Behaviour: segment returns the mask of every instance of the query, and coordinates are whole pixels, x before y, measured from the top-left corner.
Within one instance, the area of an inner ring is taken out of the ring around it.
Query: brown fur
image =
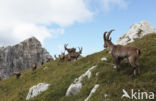
[[[65,59],[65,53],[61,53],[63,54],[59,55],[59,60],[62,61]]]
[[[47,61],[48,62],[50,62],[54,60],[52,58],[48,58]]]
[[[70,56],[72,59],[76,59],[77,60],[79,56],[80,56],[82,52],[82,48],[79,48],[79,52],[75,52],[70,54]]]
[[[65,60],[67,61],[71,61],[72,57],[71,59],[71,54],[67,54],[66,56],[65,54]]]
[[[140,73],[140,68],[138,63],[136,62],[138,58],[141,53],[141,52],[138,48],[130,46],[116,45],[115,45],[111,42],[111,38],[109,38],[110,35],[112,31],[113,31],[115,30],[111,30],[109,31],[107,37],[106,34],[107,32],[104,33],[104,38],[103,36],[104,40],[104,47],[107,48],[108,46],[112,54],[112,56],[114,59],[117,69],[118,72],[119,70],[119,65],[122,59],[123,60],[125,58],[127,58],[130,64],[133,69],[133,76],[137,75],[136,74],[136,70],[138,69],[138,73]]]
[[[32,69],[33,71],[37,69],[37,63],[33,64],[32,65]]]
[[[65,44],[64,47],[64,48],[69,54],[72,53],[76,52],[76,48],[67,48],[67,45],[69,44]]]
[[[14,72],[13,75],[16,75],[17,80],[21,75],[21,73],[19,72]]]

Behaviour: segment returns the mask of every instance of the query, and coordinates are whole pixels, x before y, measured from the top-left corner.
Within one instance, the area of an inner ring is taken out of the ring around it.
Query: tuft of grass
[[[51,84],[48,90],[37,96],[28,101],[83,101],[89,94],[91,90],[95,84],[100,84],[100,86],[97,90],[88,101],[121,101],[122,91],[124,89],[129,92],[131,89],[145,91],[151,91],[156,93],[156,61],[155,63],[156,57],[156,34],[150,34],[145,36],[141,39],[139,39],[132,43],[127,45],[131,46],[135,46],[141,50],[141,55],[138,61],[141,66],[141,75],[137,76],[134,80],[129,75],[131,68],[128,63],[124,61],[120,64],[121,68],[121,72],[116,72],[116,69],[113,68],[113,60],[111,55],[108,50],[104,50],[91,55],[85,57],[77,61],[58,63],[58,60],[48,63],[38,67],[34,72],[31,70],[26,70],[22,72],[22,76],[18,79],[14,76],[0,82],[0,101],[25,101],[28,92],[31,87],[39,83],[44,82]],[[98,66],[92,70],[92,74],[90,79],[84,78],[82,82],[83,86],[79,94],[75,96],[65,96],[66,91],[71,83],[78,77],[82,74],[86,72],[90,67],[94,66],[94,65]],[[101,57],[106,57],[108,61],[101,61]],[[130,101],[132,100],[126,99],[122,99],[124,101]],[[44,70],[44,67],[48,67],[48,68]],[[141,101],[146,101],[145,99]]]

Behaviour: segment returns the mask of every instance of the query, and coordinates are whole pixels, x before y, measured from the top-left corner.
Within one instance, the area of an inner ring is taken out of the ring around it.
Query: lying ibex
[[[17,80],[21,75],[21,73],[19,72],[14,72],[13,75],[16,75]]]
[[[141,53],[141,52],[138,48],[130,46],[114,45],[109,37],[112,32],[113,31],[115,30],[111,30],[109,31],[107,37],[106,34],[108,32],[104,32],[103,39],[104,37],[104,48],[110,47],[109,48],[112,54],[113,59],[114,58],[117,69],[117,71],[119,71],[119,67],[120,61],[124,59],[125,58],[127,58],[130,64],[133,69],[133,73],[132,76],[135,76],[137,72],[138,69],[138,73],[140,73],[140,69],[139,64],[138,65],[136,61],[137,59]]]
[[[79,52],[76,52],[69,54],[71,59],[76,59],[76,61],[81,54],[82,52],[82,48],[83,47],[79,48]]]
[[[69,54],[72,53],[76,52],[76,48],[67,48],[67,45],[69,44],[65,44],[64,47],[64,48]]]
[[[67,54],[66,56],[65,54],[65,60],[67,61],[71,61],[71,54]]]

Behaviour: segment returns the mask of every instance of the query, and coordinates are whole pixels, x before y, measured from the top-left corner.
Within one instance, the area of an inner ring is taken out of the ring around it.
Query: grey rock
[[[83,78],[87,76],[89,80],[91,76],[91,70],[92,70],[97,66],[93,66],[89,69],[83,74],[79,77],[74,80],[74,81],[69,87],[66,92],[66,96],[75,95],[77,95],[80,91],[82,87],[82,82]]]
[[[52,56],[48,53],[46,49],[42,48],[41,43],[34,37],[32,37],[18,44],[13,46],[3,47],[0,48],[0,78],[5,79],[14,74],[12,73],[15,72],[20,72],[26,69],[32,68],[32,64],[37,63],[35,64],[40,65],[44,62],[49,61],[47,60],[52,59]]]
[[[88,101],[95,92],[96,92],[97,88],[99,88],[100,85],[98,84],[96,84],[91,91],[89,95],[84,101]]]
[[[40,94],[45,91],[49,88],[50,84],[44,83],[40,83],[30,88],[28,94],[26,98],[26,100],[30,100],[29,99],[34,97]]]

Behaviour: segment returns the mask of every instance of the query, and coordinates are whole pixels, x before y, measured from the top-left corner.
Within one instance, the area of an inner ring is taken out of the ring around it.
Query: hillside
[[[58,63],[58,60],[48,63],[38,67],[36,71],[29,70],[25,70],[22,74],[18,80],[15,76],[13,76],[0,82],[0,101],[25,101],[30,88],[33,86],[43,82],[50,84],[48,90],[33,98],[28,101],[83,101],[87,98],[95,84],[99,84],[99,87],[96,92],[92,95],[88,101],[121,101],[121,96],[123,95],[122,89],[126,89],[128,92],[132,89],[137,90],[154,92],[156,95],[156,61],[155,63],[156,57],[156,34],[149,34],[140,39],[138,39],[134,42],[127,45],[138,47],[142,52],[139,58],[139,62],[141,66],[141,74],[134,79],[129,76],[131,68],[127,62],[123,61],[120,66],[122,68],[120,72],[116,72],[116,70],[113,65],[112,57],[108,50],[104,50],[100,52],[90,55],[81,59],[77,61]],[[71,83],[82,74],[86,72],[86,71],[93,66],[97,66],[92,70],[92,74],[90,79],[84,78],[82,82],[83,85],[81,91],[77,95],[73,96],[65,96],[67,90]],[[102,57],[107,57],[107,61],[101,61]],[[126,98],[125,97],[122,101],[133,101]],[[143,101],[148,101],[144,99]]]

